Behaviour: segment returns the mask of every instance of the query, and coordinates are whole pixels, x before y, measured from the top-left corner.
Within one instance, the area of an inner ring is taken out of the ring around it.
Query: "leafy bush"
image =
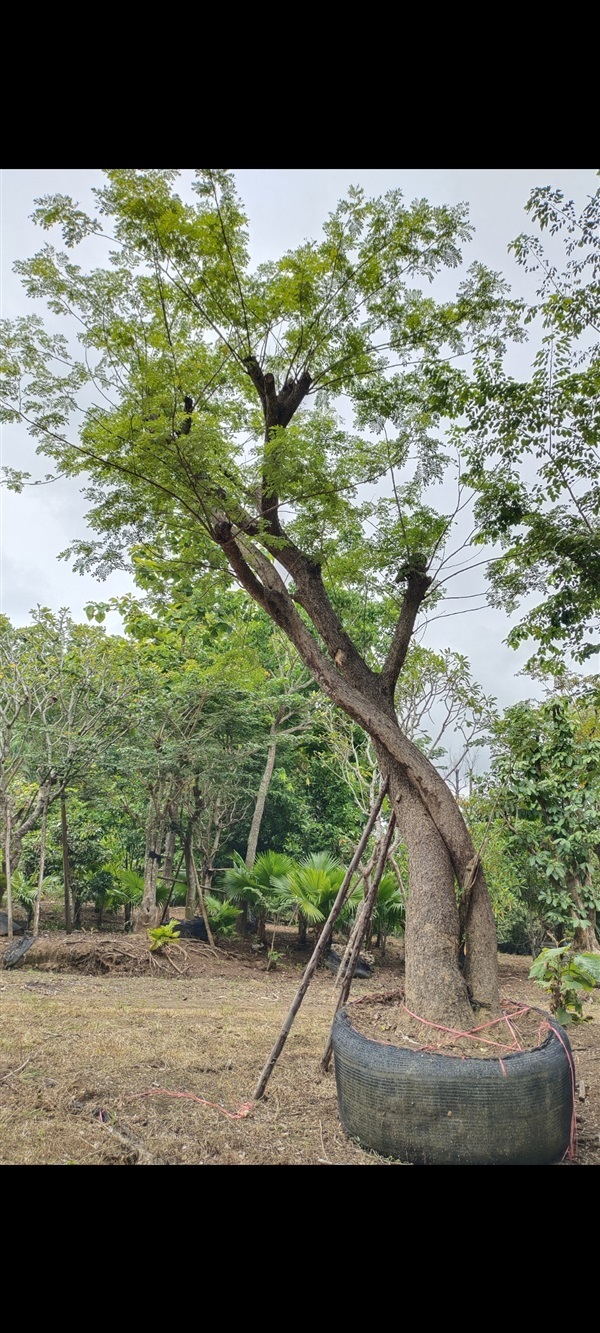
[[[151,942],[149,946],[151,952],[160,952],[168,944],[180,938],[180,933],[175,927],[180,923],[171,922],[166,925],[161,925],[148,930],[148,935]]]
[[[561,1023],[565,1024],[591,1020],[591,1015],[583,1016],[583,999],[585,994],[600,984],[600,955],[593,953],[574,953],[572,946],[568,944],[552,949],[544,948],[530,970],[529,976],[549,993],[551,1011]]]
[[[204,900],[209,923],[213,932],[217,936],[224,938],[230,937],[234,934],[237,920],[241,913],[231,902],[222,900],[210,894],[205,893]]]

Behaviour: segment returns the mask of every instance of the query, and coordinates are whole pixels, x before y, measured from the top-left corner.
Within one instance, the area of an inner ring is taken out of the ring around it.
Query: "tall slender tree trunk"
[[[7,906],[7,935],[9,940],[13,940],[13,920],[12,897],[11,874],[11,817],[8,799],[5,804],[5,842],[6,884]]]
[[[471,843],[459,808],[442,780],[439,790],[438,824],[434,819],[403,769],[380,752],[380,764],[390,781],[390,797],[408,854],[409,870],[409,889],[405,929],[406,999],[408,1007],[429,1021],[445,1023],[462,1029],[473,1026],[473,1004],[495,1014],[499,1009],[499,988],[495,923],[482,871],[472,850],[473,879],[462,923],[457,901],[455,868],[448,847],[463,837]],[[459,968],[459,955],[462,936],[465,942],[466,962],[464,973]],[[439,827],[447,831],[447,841]]]
[[[164,813],[160,813],[161,794],[159,790],[158,797],[150,796],[146,835],[146,848],[144,874],[144,889],[142,901],[133,918],[135,931],[141,931],[148,928],[154,928],[158,923],[159,914],[156,899],[156,892],[160,855],[164,830]]]
[[[260,783],[253,814],[247,847],[245,861],[247,869],[251,870],[255,863],[261,826],[267,797],[275,766],[279,726],[282,709],[280,709],[270,728],[269,737],[269,743],[265,768]]]
[[[193,841],[191,838],[190,843],[190,866],[195,885],[201,913],[207,933],[207,939],[211,946],[214,947],[214,941],[205,905],[203,888],[196,869],[193,852]]]
[[[34,909],[33,926],[33,935],[38,936],[39,932],[41,901],[44,877],[46,852],[47,824],[48,800],[46,800],[43,807],[42,816],[40,846],[40,857],[37,890]]]
[[[64,793],[61,793],[61,826],[63,869],[65,917],[65,927],[67,935],[72,932],[71,898],[70,871],[68,852],[68,844],[66,806],[66,799]]]
[[[162,877],[170,889],[173,877],[176,833],[176,830],[169,826],[166,833],[164,859]],[[168,813],[172,824],[173,820],[170,809]]]
[[[184,838],[184,854],[186,874],[186,881],[187,887],[186,891],[185,918],[190,920],[195,915],[197,894],[196,885],[196,878],[194,872],[192,852],[192,839],[193,835],[191,825],[186,832]]]

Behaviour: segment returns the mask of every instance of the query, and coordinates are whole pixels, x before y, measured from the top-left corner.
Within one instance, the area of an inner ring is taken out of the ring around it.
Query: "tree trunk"
[[[591,920],[587,927],[576,926],[573,938],[573,947],[578,952],[587,952],[596,953],[600,952],[600,947],[596,932],[595,925]]]
[[[6,877],[7,911],[7,936],[10,942],[13,938],[13,920],[12,897],[11,874],[11,823],[10,808],[7,800],[5,806],[5,849]]]
[[[236,926],[237,933],[243,938],[246,938],[248,934],[248,902],[243,902],[240,915],[237,919]]]
[[[76,930],[81,930],[81,916],[83,899],[76,881],[76,886],[73,891],[73,925]]]
[[[265,769],[259,787],[248,840],[245,861],[247,869],[251,871],[256,858],[260,829],[267,797],[275,765],[278,736],[279,712],[270,729],[270,739]]]
[[[43,808],[42,817],[40,847],[40,857],[38,883],[34,909],[33,926],[33,936],[39,936],[39,930],[41,901],[44,877],[46,850],[47,823],[48,801],[46,800]]]
[[[258,910],[256,919],[257,925],[257,941],[262,944],[267,945],[266,928],[266,910],[262,908]]]
[[[151,796],[149,804],[149,811],[146,835],[146,850],[144,872],[144,889],[142,901],[134,916],[134,931],[139,932],[145,929],[157,927],[159,916],[156,899],[156,892],[160,855],[164,826],[164,818],[158,818],[157,803]]]
[[[390,772],[390,796],[407,850],[409,863],[409,891],[405,930],[406,952],[405,990],[407,1008],[421,1017],[462,1029],[472,1026],[473,1016],[467,985],[458,965],[460,939],[459,918],[453,869],[446,846],[431,818],[407,781],[397,770]]]
[[[197,872],[193,854],[193,843],[190,839],[190,865],[196,888],[201,913],[206,930],[208,942],[214,949],[214,941],[205,905],[203,888]]]
[[[190,827],[185,835],[184,842],[184,852],[187,884],[185,910],[185,919],[191,919],[195,915],[196,901],[196,880],[193,869],[192,862],[192,831]]]
[[[570,882],[569,887],[574,906],[572,914],[579,922],[587,917],[587,926],[577,925],[574,930],[573,941],[573,948],[579,952],[600,952],[600,946],[598,942],[596,931],[596,912],[583,904],[582,885],[573,877]]]
[[[170,906],[176,883],[178,879],[184,859],[184,852],[182,850],[177,868],[170,878],[170,884],[168,893],[164,903],[160,920],[160,924],[164,924],[167,919]]]
[[[67,829],[66,806],[66,799],[64,793],[61,793],[61,825],[63,868],[64,892],[65,918],[65,928],[68,935],[72,930],[71,903],[70,874],[68,852]]]
[[[494,1015],[500,1007],[495,923],[485,881],[460,810],[443,781],[439,792],[438,819],[436,823],[405,771],[377,746],[382,771],[389,777],[390,797],[408,854],[409,868],[409,889],[405,930],[406,1002],[409,1009],[425,1019],[462,1029],[473,1027],[473,1007],[482,1007]],[[455,885],[455,870],[448,847],[457,845],[461,839],[470,848],[474,876],[464,928],[467,965],[463,975],[458,964],[462,931]]]
[[[165,843],[164,865],[163,866],[162,877],[168,886],[172,885],[173,878],[175,847],[176,831],[170,826],[167,832]]]
[[[35,826],[47,799],[50,804],[48,788],[42,783],[27,816],[17,827],[12,826],[11,835],[11,871],[17,870],[20,860],[22,851],[22,844],[25,837]]]

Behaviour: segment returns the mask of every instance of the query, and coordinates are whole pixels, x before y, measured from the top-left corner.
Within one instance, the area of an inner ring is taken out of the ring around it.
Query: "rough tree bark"
[[[186,831],[184,837],[184,861],[185,865],[187,889],[186,888],[185,919],[191,919],[195,915],[197,895],[196,882],[192,861],[192,843],[193,831],[191,825]]]
[[[133,914],[134,930],[138,932],[155,927],[158,923],[160,912],[157,906],[156,894],[159,866],[161,859],[160,851],[163,842],[165,821],[166,817],[160,792],[150,794],[149,809],[146,831],[146,843],[144,877],[144,890],[141,904]]]
[[[573,936],[573,948],[579,952],[600,952],[596,931],[596,912],[584,905],[581,883],[573,876],[569,884],[569,889],[574,905],[572,913],[573,917],[580,921],[587,918],[587,926],[576,925]]]

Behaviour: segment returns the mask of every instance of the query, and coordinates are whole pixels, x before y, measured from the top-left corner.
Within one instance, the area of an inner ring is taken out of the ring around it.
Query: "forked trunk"
[[[495,923],[486,884],[460,810],[448,788],[442,783],[438,789],[438,818],[436,822],[403,768],[378,747],[378,755],[382,772],[389,777],[391,802],[407,849],[409,865],[409,889],[405,927],[406,1002],[409,1009],[432,1022],[465,1029],[474,1026],[474,1013],[481,1008],[491,1015],[500,1011]],[[448,847],[464,846],[462,883],[472,881],[462,921],[457,898],[455,868]],[[462,938],[467,962],[463,973],[458,965]],[[468,850],[473,871],[467,879]]]
[[[405,933],[405,991],[407,1008],[421,1017],[462,1029],[472,1026],[473,1014],[466,982],[458,966],[460,927],[453,869],[446,846],[432,819],[406,780],[399,772],[392,770],[389,775],[391,799],[407,850],[409,865],[409,889]]]

